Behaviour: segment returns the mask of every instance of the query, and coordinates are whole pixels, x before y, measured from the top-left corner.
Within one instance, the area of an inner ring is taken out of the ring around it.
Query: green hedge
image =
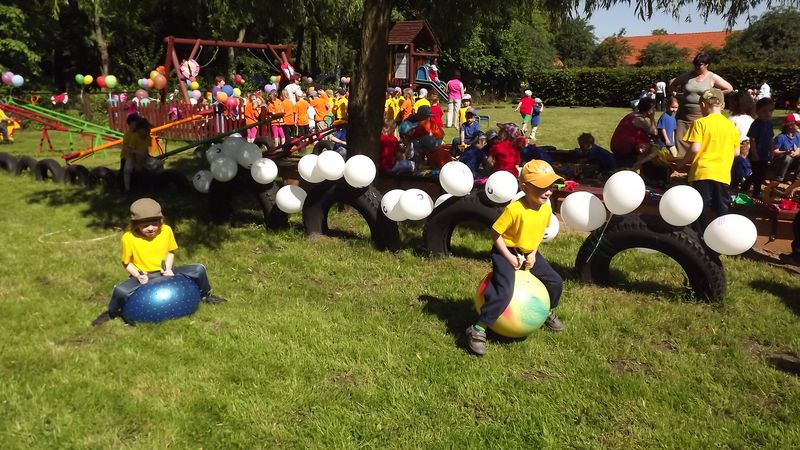
[[[631,100],[638,98],[641,91],[659,81],[666,81],[691,68],[684,65],[678,66],[647,68],[589,68],[548,70],[533,74],[530,83],[536,96],[541,97],[548,105],[574,106],[628,106]],[[758,88],[765,78],[771,87],[773,95],[781,108],[787,99],[793,105],[800,95],[800,77],[798,73],[799,67],[782,66],[776,67],[763,64],[725,65],[712,65],[711,70],[721,76],[733,85],[734,89]]]

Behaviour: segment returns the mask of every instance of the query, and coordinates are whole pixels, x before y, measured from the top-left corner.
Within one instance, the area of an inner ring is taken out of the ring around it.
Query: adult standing
[[[655,85],[655,91],[656,109],[660,112],[664,111],[665,107],[666,89],[666,83],[663,81],[658,81]]]
[[[447,126],[451,128],[459,128],[459,116],[461,105],[461,101],[465,93],[465,89],[463,84],[460,80],[460,71],[456,70],[453,74],[452,79],[448,81],[447,85],[448,93]]]
[[[694,121],[702,117],[700,102],[702,94],[710,88],[717,88],[724,94],[730,93],[733,89],[730,83],[708,69],[712,59],[709,55],[700,52],[693,60],[694,69],[678,76],[670,81],[669,90],[679,92],[679,107],[676,117],[677,124],[676,133],[676,140],[679,156],[684,156],[690,149],[690,143],[683,140],[686,133],[691,127]]]

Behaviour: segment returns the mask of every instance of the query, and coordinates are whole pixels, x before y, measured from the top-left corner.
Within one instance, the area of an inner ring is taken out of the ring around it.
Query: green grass
[[[471,300],[479,282],[491,268],[487,257],[479,252],[489,248],[484,231],[459,230],[455,239],[464,257],[432,259],[421,253],[421,224],[402,224],[403,251],[380,253],[368,246],[366,224],[349,210],[334,213],[331,223],[341,237],[307,239],[298,215],[286,231],[268,231],[247,221],[254,213],[244,213],[241,227],[207,225],[202,199],[159,196],[179,241],[178,263],[204,262],[216,292],[230,301],[220,306],[203,305],[193,317],[156,325],[125,326],[117,320],[95,329],[88,323],[104,309],[113,285],[126,276],[117,260],[119,231],[127,214],[127,202],[109,193],[0,174],[0,349],[0,439],[3,448],[355,448],[517,448],[792,447],[800,438],[800,378],[769,366],[769,355],[800,350],[800,279],[760,262],[724,257],[730,292],[724,305],[687,301],[679,268],[666,257],[628,251],[614,259],[617,288],[592,287],[577,280],[571,269],[583,236],[563,233],[541,251],[566,278],[560,314],[568,329],[559,335],[540,330],[521,342],[492,339],[487,357],[471,357],[460,344],[461,332],[476,319]],[[563,108],[563,113],[587,113],[575,126],[558,125],[553,107],[551,134],[576,137],[582,123],[604,110]],[[1,148],[23,151],[22,144]]]

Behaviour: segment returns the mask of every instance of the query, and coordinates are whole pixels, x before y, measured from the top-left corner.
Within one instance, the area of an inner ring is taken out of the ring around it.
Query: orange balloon
[[[160,74],[153,80],[154,84],[154,87],[159,90],[164,89],[166,88],[167,84],[167,80],[165,76],[161,74]]]
[[[154,86],[154,80],[152,79],[147,79],[146,81],[147,87],[148,89],[152,89]]]
[[[280,83],[281,79],[281,76],[276,76],[275,79],[276,77],[276,81],[274,82],[279,83]]]
[[[228,95],[224,92],[222,91],[218,91],[216,97],[216,98],[219,103],[226,103],[228,99]]]
[[[162,75],[166,75],[167,73],[165,66],[161,65],[156,68],[156,71],[162,74]]]

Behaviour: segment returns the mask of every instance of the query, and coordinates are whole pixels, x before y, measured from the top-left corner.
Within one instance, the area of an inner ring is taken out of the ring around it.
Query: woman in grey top
[[[691,126],[694,121],[702,117],[699,102],[703,92],[713,87],[720,89],[725,94],[730,93],[733,89],[730,83],[718,75],[708,70],[711,60],[710,56],[704,53],[700,53],[693,59],[694,70],[686,72],[671,80],[669,86],[669,91],[679,91],[679,108],[676,115],[677,127],[675,134],[679,156],[683,156],[689,150],[690,144],[683,141],[683,137]]]

